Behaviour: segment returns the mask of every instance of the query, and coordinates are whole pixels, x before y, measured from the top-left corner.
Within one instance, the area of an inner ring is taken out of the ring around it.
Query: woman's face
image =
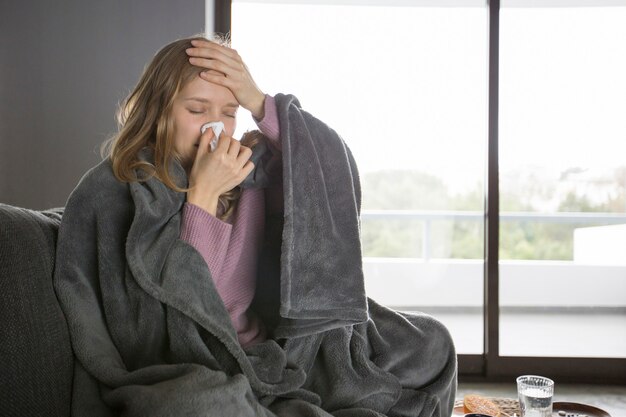
[[[220,121],[224,122],[225,134],[232,137],[236,127],[236,115],[239,105],[231,91],[227,88],[207,81],[195,76],[191,81],[187,83],[174,100],[172,111],[174,122],[174,148],[182,157],[182,164],[188,173],[194,162],[201,134],[201,126],[209,122]]]

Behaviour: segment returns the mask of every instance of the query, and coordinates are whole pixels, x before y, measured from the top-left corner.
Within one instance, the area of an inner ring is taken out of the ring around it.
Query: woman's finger
[[[241,146],[239,141],[233,138],[231,138],[230,143],[228,150],[228,155],[233,158],[235,158],[238,156],[240,149]]]
[[[240,64],[240,59],[238,56],[234,58],[218,50],[210,48],[190,48],[186,50],[186,51],[190,58],[200,58],[211,59],[216,60],[222,62],[232,68],[237,68]]]
[[[224,86],[224,87],[228,88],[232,91],[234,88],[234,84],[232,78],[228,78],[224,75],[212,74],[206,71],[200,73],[200,77],[205,80],[209,82]]]
[[[230,138],[225,132],[221,132],[223,133],[218,137],[218,140],[217,145],[214,151],[215,152],[220,152],[227,153],[229,149],[230,145]]]
[[[255,164],[251,161],[247,161],[245,165],[243,167],[240,172],[239,182],[243,181],[250,173],[254,168]]]
[[[252,155],[252,149],[246,146],[242,145],[240,147],[239,153],[237,156],[237,161],[240,167],[243,167],[248,160],[249,160]]]
[[[234,69],[221,62],[214,59],[198,58],[190,58],[189,61],[192,65],[208,69],[216,70],[226,75],[232,75]]]
[[[200,139],[198,145],[198,150],[196,154],[196,159],[197,159],[202,155],[207,153],[210,152],[210,143],[214,136],[212,129],[206,129],[211,131],[210,132],[206,132],[206,130],[200,137]]]
[[[241,67],[242,63],[242,59],[237,53],[233,54],[226,54],[227,48],[221,47],[219,50],[212,47],[198,47],[186,49],[186,54],[190,57],[190,61],[194,58],[215,60],[221,62],[231,68],[236,69]]]
[[[215,51],[231,59],[236,60],[239,56],[236,50],[228,47],[217,44],[217,43],[206,40],[192,40],[191,43],[194,48],[196,48]]]

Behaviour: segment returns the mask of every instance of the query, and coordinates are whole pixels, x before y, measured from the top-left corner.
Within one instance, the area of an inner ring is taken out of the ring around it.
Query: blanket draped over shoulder
[[[360,185],[356,164],[348,147],[336,132],[302,109],[294,95],[276,94],[283,153],[262,142],[254,150],[255,171],[244,181],[243,187],[270,187],[281,184],[285,212],[266,221],[265,241],[258,267],[257,292],[252,306],[269,328],[269,339],[243,350],[202,256],[179,237],[185,193],[175,192],[154,177],[127,184],[115,179],[108,159],[85,173],[67,201],[59,233],[53,285],[67,319],[75,357],[72,410],[74,416],[396,416],[450,416],[456,388],[456,356],[451,338],[444,326],[428,315],[398,313],[365,297],[360,241]],[[185,171],[177,161],[169,169],[180,186],[188,186]],[[150,162],[152,155],[146,147],[139,157]]]

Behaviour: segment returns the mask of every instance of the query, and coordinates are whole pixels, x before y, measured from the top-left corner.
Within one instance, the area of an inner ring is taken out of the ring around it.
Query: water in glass
[[[541,389],[528,387],[519,391],[519,398],[520,406],[523,417],[552,417],[552,393]]]

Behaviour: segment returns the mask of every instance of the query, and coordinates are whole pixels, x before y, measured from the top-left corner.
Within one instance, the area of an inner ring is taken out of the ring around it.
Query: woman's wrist
[[[210,214],[216,216],[218,201],[220,200],[216,197],[206,197],[208,196],[200,197],[196,196],[188,192],[187,197],[187,202],[201,208]]]
[[[264,118],[265,112],[265,94],[261,93],[261,94],[258,98],[253,106],[249,109],[253,117],[257,120],[261,120]]]

